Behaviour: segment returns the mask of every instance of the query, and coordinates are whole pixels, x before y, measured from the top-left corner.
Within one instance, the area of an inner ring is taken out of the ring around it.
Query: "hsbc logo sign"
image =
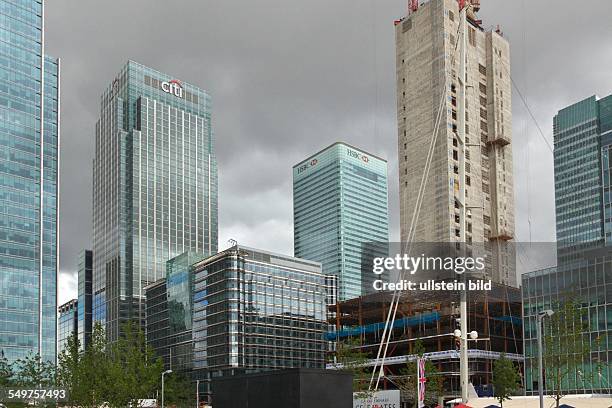
[[[161,82],[160,87],[164,92],[168,93],[180,98],[184,98],[184,94],[183,87],[180,81],[175,79],[174,80],[166,81]]]
[[[359,159],[365,163],[368,163],[369,161],[369,157],[364,154],[358,152],[350,149],[347,149],[347,155],[353,158]]]
[[[317,165],[318,164],[318,160],[315,158],[314,158],[308,162],[304,164],[303,164],[297,168],[297,174],[300,174],[305,171],[309,168]]]

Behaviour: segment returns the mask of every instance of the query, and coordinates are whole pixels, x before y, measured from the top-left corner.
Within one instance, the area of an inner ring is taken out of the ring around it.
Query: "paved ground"
[[[608,397],[591,397],[567,396],[562,399],[560,404],[566,404],[572,407],[579,408],[612,408],[612,396]],[[539,401],[537,397],[514,397],[511,401],[504,401],[503,408],[539,408]],[[471,401],[468,405],[473,408],[484,408],[492,405],[500,407],[499,405],[493,398],[481,398],[475,401]],[[545,396],[544,405],[545,408],[555,408],[555,401]]]

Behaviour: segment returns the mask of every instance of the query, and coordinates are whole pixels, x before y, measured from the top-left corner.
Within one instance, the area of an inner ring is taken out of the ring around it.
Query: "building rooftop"
[[[357,151],[361,153],[372,157],[387,163],[387,160],[362,149],[354,146],[342,141],[339,141],[334,143],[315,153],[296,164],[292,167],[294,168],[298,167],[304,163],[309,161],[320,154],[329,150],[338,145],[342,145],[349,148]]]

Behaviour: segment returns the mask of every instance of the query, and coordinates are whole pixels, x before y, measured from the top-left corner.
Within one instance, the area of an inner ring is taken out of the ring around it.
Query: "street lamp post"
[[[163,408],[165,407],[164,394],[164,377],[167,373],[168,374],[172,373],[172,370],[167,370],[163,372],[162,371],[161,382],[161,407]]]
[[[548,309],[541,312],[537,314],[537,331],[538,353],[538,381],[539,403],[539,408],[544,408],[543,373],[543,367],[542,356],[543,352],[542,341],[542,322],[545,316],[551,317],[554,313],[552,310]]]

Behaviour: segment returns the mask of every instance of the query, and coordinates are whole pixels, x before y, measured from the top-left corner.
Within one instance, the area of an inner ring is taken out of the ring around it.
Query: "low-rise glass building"
[[[543,310],[554,309],[557,304],[565,299],[574,298],[579,303],[588,322],[588,331],[584,333],[583,338],[591,350],[590,357],[585,360],[580,368],[568,374],[564,380],[563,387],[568,394],[589,393],[609,394],[612,382],[612,308],[612,253],[606,249],[573,251],[574,262],[562,263],[556,267],[531,272],[522,275],[522,288],[524,323],[525,377],[525,386],[527,394],[538,394],[537,335],[537,314]],[[576,259],[579,255],[582,259]]]
[[[319,263],[235,245],[231,248],[194,265],[195,280],[193,332],[195,349],[194,362],[197,377],[202,380],[199,388],[204,400],[211,400],[210,380],[214,377],[288,368],[324,368],[327,344],[324,338],[326,327],[326,301],[328,288]]]
[[[187,252],[168,261],[166,265],[166,277],[159,280],[145,287],[146,301],[146,339],[158,356],[162,357],[166,369],[171,369],[176,372],[189,373],[193,367],[193,348],[192,333],[194,282],[193,265],[204,258],[203,255],[193,252]]]
[[[57,351],[58,357],[67,345],[68,340],[71,336],[76,337],[78,330],[78,299],[74,299],[58,307],[58,328]]]
[[[324,368],[327,346],[324,334],[327,330],[326,313],[328,302],[335,301],[335,280],[322,274],[320,263],[235,245],[234,247],[207,258],[198,253],[187,252],[167,262],[167,277],[146,286],[146,340],[164,360],[167,369],[188,374],[194,381],[199,380],[201,401],[211,401],[211,380],[215,377],[288,368]]]

